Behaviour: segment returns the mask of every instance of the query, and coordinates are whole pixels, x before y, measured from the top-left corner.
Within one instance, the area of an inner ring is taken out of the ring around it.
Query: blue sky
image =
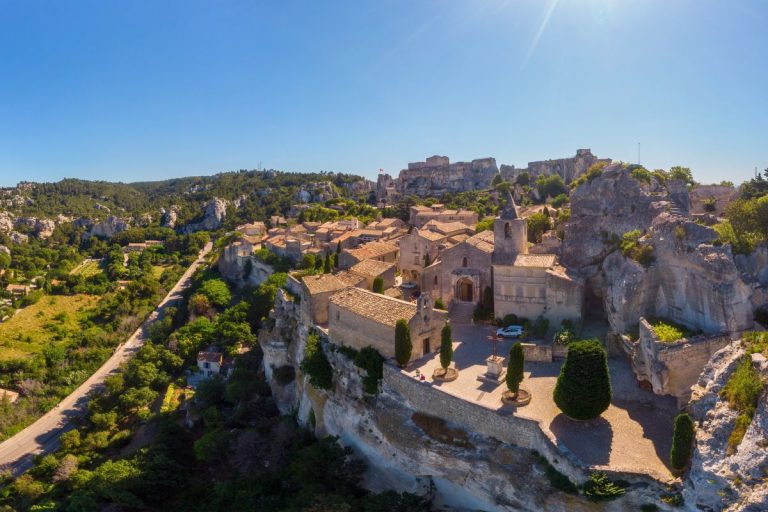
[[[0,186],[23,180],[48,181],[69,177],[126,181],[149,180],[259,167],[306,171],[323,170],[358,173],[374,178],[379,167],[395,174],[408,163],[433,154],[449,155],[452,161],[494,156],[497,162],[525,166],[527,161],[572,156],[577,148],[591,147],[598,156],[636,162],[637,142],[641,142],[641,162],[649,168],[689,165],[699,181],[743,180],[768,166],[768,2],[761,0],[505,0],[271,1],[16,1],[0,0]]]

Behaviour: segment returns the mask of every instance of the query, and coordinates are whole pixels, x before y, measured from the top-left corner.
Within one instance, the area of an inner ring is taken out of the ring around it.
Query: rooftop
[[[494,249],[494,232],[491,230],[487,230],[474,235],[466,240],[465,242],[475,247],[484,252],[488,253],[492,253]]]
[[[553,254],[518,254],[513,261],[512,265],[516,267],[526,267],[549,268],[554,266],[556,262],[556,256]]]
[[[348,253],[360,260],[371,259],[385,255],[400,250],[398,245],[395,241],[391,241],[376,241],[367,243],[355,249],[351,249],[347,250]]]
[[[324,274],[320,275],[312,275],[303,277],[302,281],[311,295],[344,289],[348,285],[333,274]]]
[[[465,224],[461,222],[456,221],[450,222],[443,222],[435,220],[431,220],[424,225],[424,228],[435,232],[444,234],[448,234],[456,232],[460,232],[469,230],[473,230]]]
[[[352,272],[365,276],[375,277],[380,275],[390,269],[394,267],[394,264],[375,260],[364,260],[352,266],[349,270]]]
[[[331,296],[329,302],[353,313],[381,324],[393,327],[399,319],[409,320],[416,314],[417,308],[415,304],[358,288],[349,287]]]
[[[198,362],[221,363],[224,355],[220,352],[208,351],[202,351],[198,353],[197,360]]]

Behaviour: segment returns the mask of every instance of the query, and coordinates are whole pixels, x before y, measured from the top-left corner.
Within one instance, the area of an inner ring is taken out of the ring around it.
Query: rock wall
[[[738,194],[735,188],[731,186],[715,185],[695,185],[690,192],[690,197],[692,206],[691,213],[711,213],[715,215],[722,215],[726,206],[731,202],[737,198]],[[705,208],[705,203],[711,199],[715,200],[714,211],[710,211]]]
[[[617,164],[607,167],[602,175],[578,187],[571,195],[571,220],[566,226],[562,250],[562,262],[587,280],[590,293],[601,300],[608,321],[615,332],[628,332],[642,317],[665,317],[693,328],[711,333],[741,331],[752,327],[753,294],[756,287],[742,280],[729,246],[714,245],[717,235],[713,229],[697,224],[684,215],[690,203],[683,188],[674,183],[667,189],[653,179],[651,183],[644,183],[633,178],[629,169]],[[646,267],[624,256],[620,248],[622,234],[636,229],[645,234],[641,242],[653,247],[653,262]]]
[[[103,221],[96,223],[91,226],[89,231],[85,233],[84,238],[88,238],[92,236],[107,239],[111,238],[117,234],[130,228],[128,221],[121,219],[115,216],[109,216]]]
[[[601,162],[610,163],[612,159],[600,159],[593,155],[590,149],[578,149],[574,157],[541,161],[529,162],[527,168],[515,168],[514,166],[502,165],[500,171],[503,178],[507,181],[513,182],[523,172],[527,173],[534,179],[540,176],[560,175],[565,183],[569,183],[583,174],[593,165]]]
[[[456,193],[489,188],[493,178],[498,172],[498,167],[494,158],[475,159],[470,162],[458,162],[451,164],[447,157],[432,156],[424,162],[409,163],[408,169],[401,170],[398,178],[394,179],[387,175],[380,175],[377,184],[377,195],[378,199],[392,198],[394,192],[398,195],[416,195],[420,197],[440,197],[446,193]]]
[[[203,218],[200,222],[188,224],[183,230],[185,234],[190,234],[199,231],[212,231],[220,228],[226,216],[227,210],[227,202],[219,198],[214,198],[207,202],[204,208]]]
[[[696,438],[690,471],[685,481],[684,497],[691,510],[743,512],[756,512],[768,510],[768,482],[765,477],[768,466],[768,398],[765,391],[759,401],[754,417],[737,449],[732,454],[728,449],[728,439],[734,427],[737,415],[719,395],[732,373],[746,356],[740,342],[736,341],[716,353],[705,368],[693,390],[693,396],[689,409],[692,416],[697,425]],[[768,365],[761,355],[753,355],[753,363],[762,374],[764,378],[768,378]]]

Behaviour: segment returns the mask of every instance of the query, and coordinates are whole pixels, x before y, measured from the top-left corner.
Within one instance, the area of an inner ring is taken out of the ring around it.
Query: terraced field
[[[87,278],[102,272],[102,260],[91,259],[87,259],[78,266],[71,271],[70,274],[75,275],[81,275],[85,278]]]
[[[0,323],[0,360],[16,359],[40,352],[46,344],[64,339],[80,329],[79,320],[83,311],[95,305],[101,297],[81,294],[70,296],[45,296],[36,303],[25,308],[17,311],[15,315],[4,323]]]

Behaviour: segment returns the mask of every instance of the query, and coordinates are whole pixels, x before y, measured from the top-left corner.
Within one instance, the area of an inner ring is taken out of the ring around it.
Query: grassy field
[[[45,296],[37,303],[20,310],[10,319],[0,325],[0,360],[5,360],[24,357],[41,351],[46,344],[50,342],[58,341],[69,334],[77,332],[80,328],[78,321],[82,311],[95,305],[100,300],[98,296],[85,295],[81,294],[72,296]]]
[[[152,272],[153,276],[157,279],[159,279],[165,271],[166,269],[170,267],[170,265],[153,265],[152,268]]]
[[[86,259],[85,261],[71,271],[70,274],[75,275],[83,275],[84,278],[87,278],[102,272],[101,260],[90,259]]]

